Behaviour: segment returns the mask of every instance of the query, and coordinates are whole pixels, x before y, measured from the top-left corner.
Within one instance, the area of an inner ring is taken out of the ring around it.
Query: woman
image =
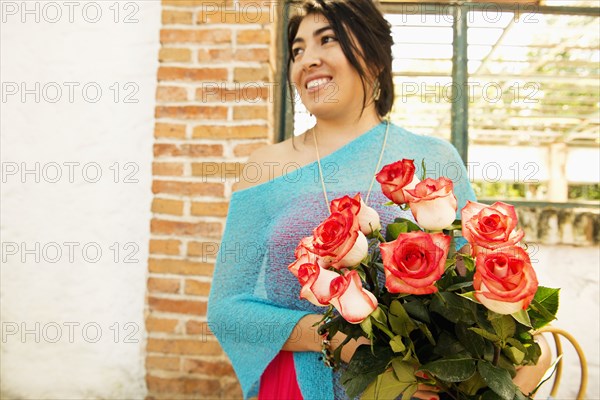
[[[324,310],[298,299],[299,287],[296,278],[285,268],[294,258],[294,250],[300,239],[311,234],[313,229],[329,214],[329,199],[360,192],[368,204],[379,212],[384,226],[399,216],[412,218],[409,213],[383,205],[387,200],[374,180],[374,173],[384,165],[403,158],[422,160],[438,171],[451,164],[462,172],[453,181],[459,209],[475,197],[462,162],[455,149],[445,141],[412,134],[382,119],[391,109],[394,97],[391,67],[391,28],[371,0],[311,0],[303,2],[288,25],[289,78],[307,109],[317,118],[316,126],[296,138],[259,149],[250,156],[247,164],[260,174],[242,174],[258,178],[242,180],[233,195],[210,294],[208,315],[209,325],[232,362],[246,398],[259,392],[259,399],[320,399],[347,398],[339,381],[340,372],[327,368],[321,360],[322,339],[316,334],[315,325]],[[523,368],[519,373],[523,390],[528,393],[543,374],[545,363],[539,363],[537,367]],[[352,341],[342,348],[342,361],[349,361],[357,347],[366,341]],[[430,400],[439,398],[432,388],[421,387],[414,397]],[[331,346],[334,350],[345,337],[339,332],[332,340]]]

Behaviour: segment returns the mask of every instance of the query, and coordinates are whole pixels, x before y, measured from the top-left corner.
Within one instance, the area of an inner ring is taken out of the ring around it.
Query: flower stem
[[[495,345],[494,346],[494,354],[493,358],[492,363],[494,366],[497,366],[499,361],[500,351],[501,350],[499,346]]]

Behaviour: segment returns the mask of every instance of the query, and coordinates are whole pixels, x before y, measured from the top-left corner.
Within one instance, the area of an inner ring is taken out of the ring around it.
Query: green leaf
[[[462,255],[463,261],[467,271],[472,272],[475,270],[475,262],[473,258],[469,256],[465,255]]]
[[[506,370],[502,368],[496,367],[489,362],[484,360],[479,360],[477,364],[477,369],[485,382],[498,396],[504,400],[513,400],[513,398],[517,389],[511,378],[510,373]]]
[[[473,291],[469,292],[463,293],[456,293],[460,296],[473,302],[477,304],[481,304],[476,298],[474,295],[475,292]]]
[[[431,322],[429,313],[426,306],[423,304],[422,300],[418,299],[416,300],[407,302],[402,305],[406,311],[411,317],[421,321],[429,324]]]
[[[553,289],[540,286],[535,294],[534,299],[530,305],[529,314],[534,329],[538,329],[546,325],[556,318],[555,316],[559,305],[559,293],[560,289]]]
[[[518,312],[511,314],[511,315],[517,322],[530,328],[532,328],[532,324],[528,314],[527,311],[523,310],[519,310]]]
[[[386,228],[386,241],[392,241],[397,239],[400,234],[415,231],[422,231],[422,229],[416,224],[410,220],[403,218],[396,218],[393,223],[388,224]]]
[[[346,391],[348,397],[355,398],[367,388],[377,377],[385,371],[394,354],[389,347],[373,347],[373,354],[370,347],[366,346],[359,346],[351,360],[347,368],[342,374],[340,380]]]
[[[432,299],[430,307],[431,311],[435,312],[450,321],[455,323],[459,322],[463,322],[470,325],[475,323],[476,318],[477,306],[476,304],[457,294],[449,292],[438,292],[436,296]]]
[[[402,336],[398,335],[396,336],[390,340],[389,344],[394,353],[400,353],[405,351],[407,349],[402,341]]]
[[[437,341],[437,344],[434,349],[434,354],[438,355],[442,357],[451,357],[457,354],[464,354],[466,358],[466,351],[464,347],[455,337],[451,336],[448,332],[442,331]]]
[[[417,392],[418,388],[418,384],[414,384],[410,386],[403,392],[402,396],[402,400],[411,400],[413,399],[413,395]]]
[[[399,218],[395,218],[394,223],[405,223],[408,229],[408,232],[417,231],[422,231],[421,227],[415,223],[411,220],[405,218],[397,217]]]
[[[402,396],[402,400],[410,400],[412,396],[417,390],[418,387],[416,378],[414,374],[414,368],[411,363],[405,362],[401,358],[396,358],[392,360],[392,367],[397,378],[400,382],[408,385]]]
[[[531,398],[526,396],[520,391],[522,390],[517,389],[515,395],[514,400],[528,400]]]
[[[417,321],[417,325],[418,327],[432,345],[436,346],[436,342],[427,324]]]
[[[415,368],[411,364],[406,362],[399,358],[393,358],[391,364],[392,362],[392,367],[395,373],[398,380],[403,383],[416,384],[417,380],[414,374]]]
[[[559,295],[560,289],[550,288],[539,286],[533,299],[542,304],[551,314],[555,315],[558,310],[559,302]]]
[[[524,352],[517,348],[512,346],[507,346],[502,349],[503,353],[513,362],[516,364],[521,364],[523,361],[525,357],[525,352]]]
[[[370,317],[374,320],[384,325],[387,324],[387,317],[385,312],[379,305],[370,315]]]
[[[526,358],[532,361],[532,364],[537,364],[538,359],[541,355],[541,349],[539,345],[540,344],[534,343],[526,348],[527,350],[527,354]]]
[[[508,338],[514,336],[516,329],[516,324],[514,320],[511,316],[507,315],[503,315],[502,317],[493,319],[491,321],[492,326],[497,335],[504,341]]]
[[[464,393],[468,395],[474,395],[481,389],[487,386],[487,385],[481,376],[477,371],[472,377],[465,381],[461,382],[458,386],[459,390]]]
[[[505,370],[510,374],[512,380],[516,375],[516,369],[514,363],[501,353],[499,358],[497,367],[501,368]],[[487,360],[491,362],[491,358]]]
[[[446,287],[446,291],[454,291],[465,288],[470,287],[472,287],[473,283],[471,282],[462,282],[451,285],[447,289]]]
[[[485,351],[486,344],[484,339],[479,335],[469,329],[467,325],[458,322],[455,326],[455,332],[457,337],[461,343],[470,354],[474,358],[483,358]]]
[[[371,318],[365,318],[360,324],[360,325],[362,329],[365,333],[369,339],[372,339],[373,338],[373,334],[372,327]]]
[[[488,390],[484,392],[479,399],[482,400],[503,400],[503,398],[491,390]]]
[[[534,298],[530,306],[533,309],[537,312],[541,314],[543,318],[550,321],[557,318],[551,313],[540,303],[536,300]]]
[[[448,269],[456,265],[456,260],[451,258],[448,259],[446,259],[445,264],[444,271],[448,271]]]
[[[421,178],[420,180],[422,181],[426,179],[427,174],[426,173],[426,165],[424,159],[424,157],[421,162],[422,173]]]
[[[400,395],[411,385],[404,383],[398,381],[395,376],[394,371],[390,369],[377,377],[366,389],[361,396],[361,400],[390,399],[394,399]]]
[[[468,329],[483,337],[495,343],[500,343],[502,339],[498,336],[483,329],[473,327]]]
[[[390,304],[389,313],[389,318],[391,327],[393,332],[400,335],[404,337],[408,337],[410,332],[417,328],[415,324],[410,317],[402,305],[399,300],[395,300]]]
[[[476,371],[475,361],[471,358],[462,358],[458,359],[443,359],[434,361],[421,366],[420,371],[426,371],[440,379],[449,382],[461,382],[470,378]]]
[[[401,233],[406,233],[408,229],[407,225],[404,223],[392,223],[387,225],[386,230],[386,235],[385,237],[387,242],[391,241],[396,240]]]
[[[526,353],[527,351],[527,349],[524,344],[519,341],[518,339],[514,338],[508,338],[507,341],[507,343],[520,350],[521,352]]]

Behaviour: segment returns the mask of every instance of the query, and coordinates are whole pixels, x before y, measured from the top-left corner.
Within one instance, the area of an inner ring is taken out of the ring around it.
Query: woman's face
[[[308,14],[301,22],[296,36],[293,41],[292,46],[293,58],[290,71],[291,82],[297,90],[303,103],[309,112],[319,117],[328,118],[334,118],[341,115],[357,115],[361,112],[363,105],[363,90],[359,74],[349,62],[344,54],[335,34],[327,19],[322,14]]]

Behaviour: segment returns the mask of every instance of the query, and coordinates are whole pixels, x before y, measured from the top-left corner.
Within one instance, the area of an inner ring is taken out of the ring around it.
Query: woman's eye
[[[294,58],[302,51],[302,48],[298,47],[292,49],[292,54]]]
[[[338,40],[333,36],[323,36],[322,38],[322,42],[323,44],[332,42]]]

